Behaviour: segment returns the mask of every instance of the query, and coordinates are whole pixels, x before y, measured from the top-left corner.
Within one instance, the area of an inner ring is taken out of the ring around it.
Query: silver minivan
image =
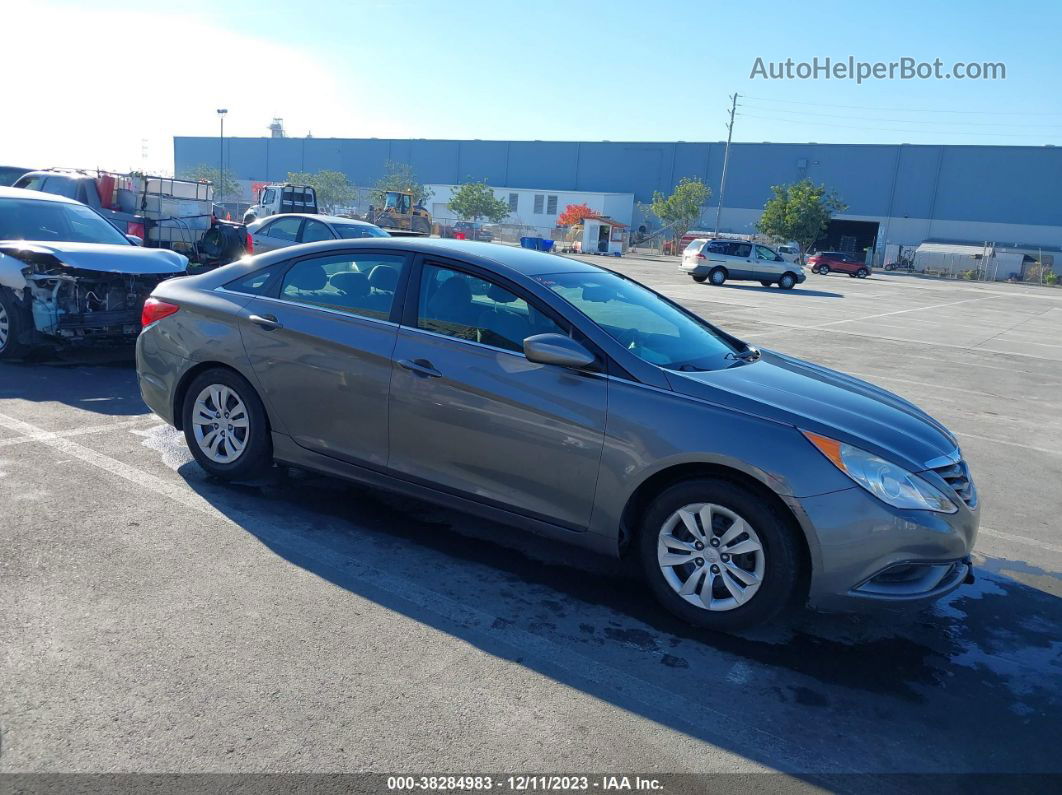
[[[692,240],[683,253],[680,268],[698,282],[708,281],[717,286],[724,284],[727,280],[743,280],[758,281],[764,286],[775,284],[784,289],[790,289],[806,280],[806,274],[798,263],[788,262],[778,253],[767,246],[749,241],[699,238]]]

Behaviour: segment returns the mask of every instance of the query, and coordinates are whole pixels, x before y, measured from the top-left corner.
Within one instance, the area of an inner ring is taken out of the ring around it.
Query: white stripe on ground
[[[1062,545],[1041,541],[1024,536],[1008,533],[983,526],[978,529],[978,536],[984,535],[1028,546],[1042,549],[1058,553],[1062,553]]]
[[[1062,450],[1058,449],[1044,448],[1012,441],[983,436],[975,434],[958,431],[954,431],[955,435],[966,437],[1003,445],[1021,448],[1058,456],[1062,456]]]
[[[62,438],[92,434],[125,428],[134,427],[148,420],[159,421],[152,415],[143,415],[136,418],[116,421],[108,424],[87,426],[61,431],[46,431],[10,438],[0,439],[0,448],[8,446],[42,440],[46,438]]]
[[[558,644],[544,636],[496,621],[498,617],[379,569],[350,560],[339,566],[331,558],[335,555],[324,545],[302,535],[297,545],[293,544],[291,530],[234,507],[229,512],[241,522],[221,513],[183,484],[171,483],[63,437],[59,437],[29,423],[0,413],[0,425],[26,436],[35,436],[38,442],[240,530],[248,533],[241,523],[254,526],[254,534],[287,559],[311,559],[318,567],[334,573],[334,581],[353,578],[444,619],[446,623],[472,626],[493,639],[539,658],[547,668],[559,668],[580,679],[622,694],[623,700],[639,700],[649,716],[665,711],[672,715],[690,715],[689,704],[664,688],[579,653],[566,644],[562,652]],[[817,773],[858,773],[846,760],[830,760],[793,740],[747,722],[740,731],[746,735],[745,742],[762,749],[772,749],[771,760],[758,759],[756,763],[784,770],[807,770],[810,764]],[[702,738],[720,735],[720,726],[738,727],[737,716],[700,704],[694,714],[683,721],[697,730],[696,738],[725,750],[731,746]]]

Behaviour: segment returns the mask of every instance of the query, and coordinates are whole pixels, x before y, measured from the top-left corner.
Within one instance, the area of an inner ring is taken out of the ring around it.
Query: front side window
[[[417,322],[418,328],[515,352],[522,352],[524,338],[543,333],[566,333],[553,320],[520,297],[492,282],[441,266],[427,265],[422,270]]]
[[[269,205],[273,203],[275,199],[275,189],[266,189],[263,194],[261,201],[262,205]]]
[[[287,216],[279,219],[270,224],[264,233],[268,236],[280,240],[292,242],[296,242],[300,226],[302,222],[302,218],[293,216]]]
[[[367,224],[335,224],[333,228],[340,238],[345,239],[354,239],[368,237],[389,237],[390,235],[382,229],[373,225]]]
[[[775,253],[768,248],[760,245],[755,246],[756,256],[758,260],[774,261],[776,257]]]
[[[602,271],[587,273],[564,273],[539,276],[537,280],[572,305],[632,353],[645,361],[669,369],[689,371],[722,369],[737,363],[728,355],[739,351],[706,324],[687,314],[646,287],[612,273]]]
[[[387,320],[390,316],[405,259],[402,255],[363,253],[359,252],[322,256],[300,261],[293,265],[284,276],[280,291],[280,298],[292,302],[346,312],[364,317]]]
[[[0,240],[58,241],[126,245],[131,244],[117,229],[93,210],[82,205],[48,201],[14,199],[0,201]]]

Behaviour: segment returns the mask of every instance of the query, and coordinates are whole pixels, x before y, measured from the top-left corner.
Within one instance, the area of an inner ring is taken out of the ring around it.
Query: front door
[[[753,258],[756,278],[762,280],[777,280],[790,266],[772,250],[764,246],[756,244],[754,248],[754,254]]]
[[[397,325],[390,322],[395,290],[405,265],[405,256],[393,253],[373,253],[362,251],[321,255],[296,261],[283,275],[272,296],[257,296],[242,310],[241,331],[251,364],[264,389],[263,398],[279,425],[274,431],[287,434],[302,447],[353,462],[384,466],[387,460],[388,389]]]
[[[529,362],[522,354],[522,342],[528,335],[568,332],[517,288],[482,279],[457,265],[425,264],[410,299],[417,307],[415,324],[399,328],[390,392],[390,468],[435,487],[569,527],[588,527],[594,497],[605,424],[607,381],[598,375]]]

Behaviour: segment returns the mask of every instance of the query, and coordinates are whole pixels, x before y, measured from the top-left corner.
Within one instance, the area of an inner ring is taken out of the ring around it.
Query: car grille
[[[942,477],[963,501],[968,506],[973,507],[976,503],[977,497],[975,488],[965,461],[961,459],[959,461],[936,467],[932,470]]]

